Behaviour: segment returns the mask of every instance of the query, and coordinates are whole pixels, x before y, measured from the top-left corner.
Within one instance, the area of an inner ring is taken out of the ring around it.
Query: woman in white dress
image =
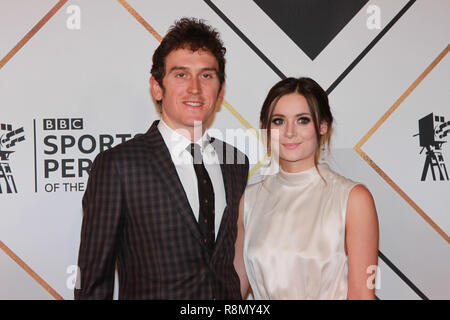
[[[375,299],[374,279],[378,258],[378,219],[373,199],[367,188],[340,175],[329,168],[327,164],[318,162],[321,148],[329,143],[333,120],[326,92],[311,78],[288,78],[279,82],[270,90],[261,110],[260,120],[262,129],[267,129],[268,147],[272,160],[278,162],[281,169],[275,174],[269,175],[261,182],[248,186],[241,200],[236,245],[235,267],[240,277],[242,296],[246,296],[250,285],[255,299]]]

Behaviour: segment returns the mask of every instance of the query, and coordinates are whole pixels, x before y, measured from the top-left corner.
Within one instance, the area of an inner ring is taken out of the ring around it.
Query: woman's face
[[[318,145],[315,128],[308,104],[305,98],[301,95],[297,93],[291,93],[281,97],[276,105],[270,122],[271,136],[271,140],[276,156],[279,156],[279,162],[283,170],[290,172],[299,172],[311,168],[314,164],[314,158]],[[327,126],[326,122],[322,122],[320,129],[320,135],[327,133]]]

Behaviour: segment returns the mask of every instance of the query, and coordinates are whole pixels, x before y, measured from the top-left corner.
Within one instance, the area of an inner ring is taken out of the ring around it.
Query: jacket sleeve
[[[119,168],[113,159],[111,149],[99,154],[94,161],[90,173],[86,190],[82,200],[83,212],[83,219],[81,231],[81,238],[78,259],[78,277],[75,289],[75,299],[112,299],[114,288],[114,275],[116,259],[120,244],[121,232],[123,228],[122,199],[122,188],[119,175]]]

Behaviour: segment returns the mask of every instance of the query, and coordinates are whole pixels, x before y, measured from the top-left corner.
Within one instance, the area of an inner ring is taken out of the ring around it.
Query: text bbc
[[[43,129],[46,130],[82,130],[83,128],[83,119],[81,118],[46,118],[48,119],[43,119]]]

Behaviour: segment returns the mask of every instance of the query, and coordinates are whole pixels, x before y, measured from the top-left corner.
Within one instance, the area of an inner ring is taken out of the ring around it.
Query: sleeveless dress
[[[317,166],[326,183],[322,179],[315,167],[299,173],[288,173],[281,170],[276,174],[267,177],[261,182],[248,186],[245,192],[244,209],[244,226],[245,230],[244,249],[244,260],[247,274],[255,299],[347,299],[347,258],[345,250],[345,224],[347,201],[350,190],[358,184],[331,170],[328,165],[323,163]]]

